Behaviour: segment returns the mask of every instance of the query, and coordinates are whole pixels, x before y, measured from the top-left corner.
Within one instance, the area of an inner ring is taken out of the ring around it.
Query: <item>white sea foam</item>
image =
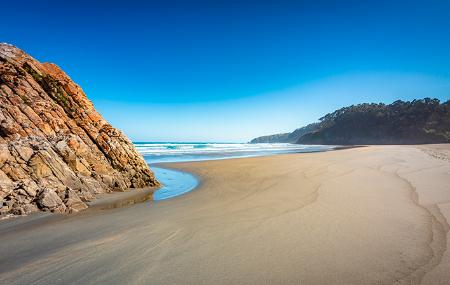
[[[263,143],[259,144],[239,143],[183,143],[185,142],[177,143],[172,142],[164,143],[139,142],[134,144],[138,151],[143,155],[147,162],[152,163],[165,162],[190,161],[220,159],[241,157],[260,156],[275,154],[301,152],[309,152],[330,150],[333,146],[305,145],[283,143]]]

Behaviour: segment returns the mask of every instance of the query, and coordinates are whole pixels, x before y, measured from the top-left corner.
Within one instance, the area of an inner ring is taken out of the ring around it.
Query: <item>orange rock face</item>
[[[6,44],[0,44],[0,214],[25,214],[39,210],[63,212],[74,212],[86,208],[85,202],[92,200],[99,193],[114,191],[124,191],[130,188],[139,188],[158,185],[151,170],[126,136],[120,131],[114,128],[97,112],[80,87],[75,83],[55,64],[47,63],[40,63],[16,47]]]

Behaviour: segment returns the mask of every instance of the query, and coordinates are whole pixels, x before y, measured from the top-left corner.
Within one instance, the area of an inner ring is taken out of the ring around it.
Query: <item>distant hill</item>
[[[450,100],[442,103],[437,99],[424,98],[419,100],[407,101],[399,100],[387,105],[385,104],[365,103],[342,108],[322,117],[318,123],[314,123],[298,129],[293,132],[259,137],[252,140],[251,143],[284,143],[345,145],[354,144],[405,144],[438,143],[450,143]]]
[[[313,131],[317,128],[319,124],[317,123],[313,123],[301,128],[299,128],[290,133],[283,133],[271,135],[263,136],[254,139],[249,142],[251,143],[296,143],[299,139],[299,138],[305,134]]]
[[[389,105],[383,104],[364,104],[354,105],[340,109],[321,118],[317,129],[302,136],[298,139],[297,143],[302,144],[334,144],[338,145],[359,144],[415,144],[438,143],[450,143],[450,100],[442,103],[437,99],[424,98],[426,99],[407,101],[396,101]]]
[[[250,141],[250,143],[283,143],[288,142],[288,137],[290,133],[279,133],[281,134],[276,134],[263,136],[255,138]],[[291,143],[295,143],[297,141],[291,141]]]

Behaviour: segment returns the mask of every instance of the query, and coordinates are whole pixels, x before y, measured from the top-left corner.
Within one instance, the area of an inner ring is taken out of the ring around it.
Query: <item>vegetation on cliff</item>
[[[450,100],[442,103],[437,99],[424,98],[426,99],[407,101],[396,101],[391,104],[364,104],[354,105],[340,109],[321,118],[317,129],[300,137],[297,143],[306,144],[334,144],[338,145],[359,144],[415,144],[438,143],[450,143]]]
[[[250,142],[255,143],[284,143],[344,145],[355,144],[413,144],[436,143],[450,143],[450,100],[442,103],[437,99],[424,98],[419,100],[407,101],[399,100],[387,105],[382,103],[378,104],[360,104],[342,108],[322,117],[318,123],[314,123],[290,133],[259,137]]]

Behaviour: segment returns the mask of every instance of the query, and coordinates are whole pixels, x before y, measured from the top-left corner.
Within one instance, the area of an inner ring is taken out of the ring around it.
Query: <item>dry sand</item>
[[[202,184],[198,189],[183,196],[160,202],[147,202],[117,209],[87,211],[81,214],[65,216],[47,215],[8,220],[0,222],[0,284],[288,284],[450,284],[450,256],[447,250],[450,212],[450,163],[448,159],[450,145],[439,146],[375,146],[322,153],[297,154],[203,162],[173,164],[172,167],[192,172],[202,178]]]

